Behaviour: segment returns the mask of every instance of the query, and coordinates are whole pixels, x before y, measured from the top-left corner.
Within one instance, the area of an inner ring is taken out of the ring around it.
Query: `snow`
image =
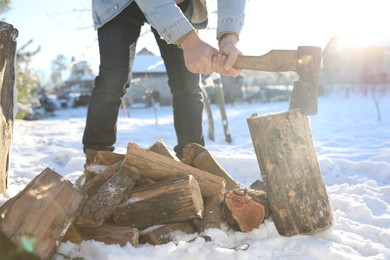
[[[175,233],[175,240],[167,244],[156,246],[149,245],[131,246],[108,245],[94,241],[84,241],[79,245],[68,242],[60,244],[55,259],[82,258],[87,260],[126,259],[210,259],[217,260],[240,259],[390,259],[390,93],[386,93],[380,101],[382,120],[378,122],[373,97],[355,93],[346,98],[336,94],[319,98],[319,115],[309,117],[320,167],[332,207],[334,224],[331,228],[313,235],[300,235],[285,237],[279,235],[271,218],[249,233],[235,232],[223,226],[219,229],[208,229],[200,234],[191,234]],[[9,190],[0,196],[0,204],[18,193],[37,175],[47,167],[51,168],[73,182],[82,174],[85,159],[82,151],[81,140],[85,122],[86,108],[73,109],[56,111],[56,116],[37,121],[15,121],[10,162]],[[246,120],[254,113],[263,114],[288,110],[288,102],[262,104],[258,103],[235,105],[231,104],[226,107],[230,132],[233,140],[231,144],[225,142],[220,114],[217,105],[212,106],[216,132],[215,141],[207,140],[207,115],[204,116],[204,131],[206,135],[206,147],[218,162],[244,187],[248,187],[261,176]],[[173,127],[171,107],[159,107],[157,111],[158,125],[152,108],[135,109],[130,111],[131,117],[127,119],[121,111],[118,127],[117,153],[126,153],[127,142],[134,142],[146,148],[161,138],[172,149],[176,142]]]

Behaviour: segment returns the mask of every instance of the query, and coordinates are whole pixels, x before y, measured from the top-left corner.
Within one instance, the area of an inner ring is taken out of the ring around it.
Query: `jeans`
[[[144,15],[134,1],[116,17],[98,29],[98,35],[100,58],[99,74],[96,78],[87,114],[86,125],[82,141],[84,149],[105,150],[113,151],[116,140],[116,128],[121,99],[125,93],[128,85],[129,73],[129,48],[139,38],[142,25],[147,22]],[[197,143],[204,146],[204,139],[202,125],[203,103],[200,85],[200,75],[191,73],[185,66],[182,50],[175,45],[167,43],[161,39],[156,30],[151,28],[156,40],[168,74],[168,82],[173,100],[173,108],[174,126],[177,138],[177,145],[173,148],[178,157],[182,159],[182,150],[185,145],[191,143]],[[179,7],[183,8],[185,2]]]

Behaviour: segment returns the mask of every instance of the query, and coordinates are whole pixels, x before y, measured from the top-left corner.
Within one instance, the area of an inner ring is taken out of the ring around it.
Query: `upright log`
[[[199,184],[203,196],[208,197],[218,194],[220,197],[220,201],[222,201],[225,190],[225,182],[223,178],[190,166],[167,157],[139,147],[136,143],[129,143],[127,151],[122,167],[123,167],[133,172],[133,174],[145,177],[155,181],[159,181],[176,178],[184,176],[193,175]]]
[[[31,252],[43,259],[51,259],[60,241],[76,215],[82,199],[81,193],[75,188],[71,182],[66,180],[61,176],[52,170],[47,168],[30,182],[23,191],[7,201],[0,209],[0,231],[16,244],[20,246],[27,246]]]
[[[15,70],[14,63],[15,65],[16,41],[18,31],[11,25],[0,21],[0,96],[0,116],[1,120],[0,127],[1,139],[0,150],[0,194],[7,190],[8,169],[9,165],[9,156],[11,144],[14,114],[14,100]]]
[[[301,113],[298,108],[287,112],[264,115],[254,115],[247,120],[262,177],[266,185],[269,203],[278,232],[284,236],[290,236],[298,234],[311,234],[326,229],[332,225],[332,215],[327,194],[318,163],[308,118]]]

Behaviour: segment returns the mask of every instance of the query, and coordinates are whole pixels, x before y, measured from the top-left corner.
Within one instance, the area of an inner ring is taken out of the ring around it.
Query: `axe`
[[[321,48],[312,46],[299,46],[297,50],[272,50],[264,55],[260,56],[238,56],[237,60],[234,67],[238,69],[263,71],[272,72],[278,72],[295,71],[299,76],[299,80],[294,83],[289,109],[299,108],[304,115],[316,115],[318,111],[318,94],[319,72],[321,61]]]

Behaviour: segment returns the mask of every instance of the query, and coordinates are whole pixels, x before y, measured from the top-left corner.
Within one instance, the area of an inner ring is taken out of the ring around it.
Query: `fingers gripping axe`
[[[299,80],[294,83],[289,109],[300,108],[301,112],[306,115],[316,115],[318,112],[318,95],[319,73],[321,61],[321,48],[312,46],[299,46],[297,50],[272,50],[266,54],[261,56],[239,56],[235,64],[235,68],[239,69],[264,71],[273,72],[278,72],[295,71],[299,76]]]

